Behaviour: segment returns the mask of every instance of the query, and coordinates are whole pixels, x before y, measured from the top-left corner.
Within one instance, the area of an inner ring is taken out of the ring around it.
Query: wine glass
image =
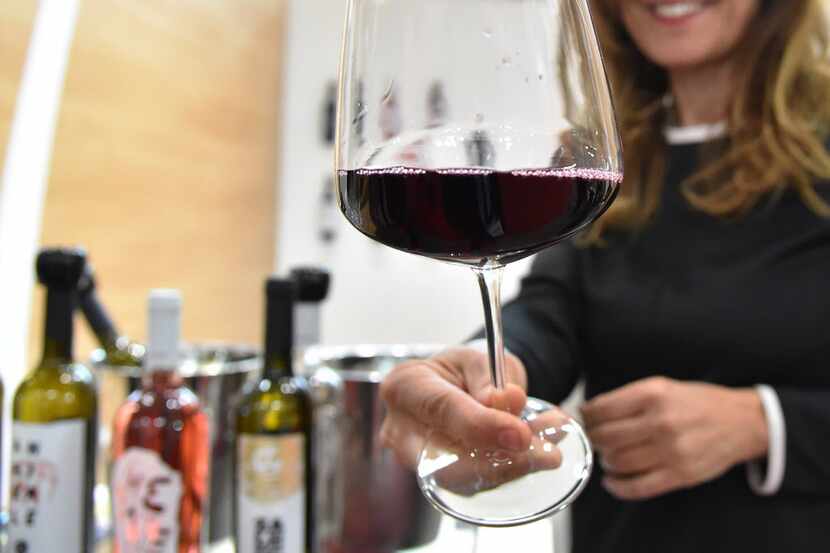
[[[504,354],[500,313],[500,284],[503,267],[577,234],[604,212],[613,200],[622,179],[621,151],[609,90],[587,0],[349,0],[340,69],[336,157],[339,208],[351,224],[365,235],[392,248],[472,268],[477,277],[483,299],[491,378],[496,389],[504,388]],[[584,487],[592,467],[591,447],[580,426],[544,401],[530,398],[520,416],[531,428],[534,441],[527,452],[471,449],[434,430],[420,457],[417,474],[423,492],[437,508],[461,520],[483,526],[511,526],[535,521],[569,505]]]

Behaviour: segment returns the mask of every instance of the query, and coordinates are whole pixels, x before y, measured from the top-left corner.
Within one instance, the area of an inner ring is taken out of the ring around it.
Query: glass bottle
[[[79,305],[86,320],[97,339],[102,349],[95,357],[95,361],[113,367],[140,367],[145,351],[144,346],[133,341],[119,332],[97,293],[97,281],[92,267],[88,264],[79,286]]]
[[[264,367],[261,379],[246,389],[238,406],[236,416],[237,443],[236,451],[235,506],[235,532],[237,553],[310,553],[313,533],[311,522],[312,505],[310,452],[311,404],[305,380],[295,377],[292,370],[293,314],[296,284],[291,280],[272,278],[266,282],[266,311]]]
[[[302,266],[291,270],[290,275],[296,286],[295,316],[294,331],[295,368],[298,373],[307,375],[312,415],[312,436],[314,496],[314,547],[318,551],[323,551],[336,534],[341,520],[340,502],[335,499],[342,496],[343,475],[339,471],[340,450],[342,438],[342,411],[340,403],[342,390],[342,379],[329,368],[318,367],[312,372],[308,372],[305,362],[305,354],[308,349],[321,343],[321,307],[328,295],[331,284],[331,273],[322,267]]]
[[[313,267],[298,267],[291,270],[290,275],[296,286],[296,294],[294,312],[294,347],[300,358],[307,348],[320,343],[320,332],[321,322],[320,315],[322,302],[326,299],[330,286],[331,277],[329,272],[323,268]]]
[[[92,373],[87,367],[73,360],[73,316],[77,301],[77,290],[86,262],[85,253],[77,248],[42,249],[36,263],[38,281],[47,288],[43,357],[33,372],[21,384],[14,395],[13,408],[9,532],[9,550],[18,553],[38,553],[51,551],[92,553],[94,543],[93,497],[97,426],[97,408],[96,387]]]
[[[115,532],[113,553],[200,553],[203,509],[207,492],[210,450],[208,420],[195,394],[185,386],[177,371],[180,359],[179,346],[181,301],[179,293],[173,290],[154,290],[149,297],[149,336],[141,388],[131,393],[116,415],[113,434],[111,489]]]

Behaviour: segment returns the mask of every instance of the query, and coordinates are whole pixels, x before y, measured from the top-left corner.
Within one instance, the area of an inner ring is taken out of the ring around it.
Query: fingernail
[[[502,430],[498,436],[498,441],[500,446],[506,449],[517,451],[521,449],[521,439],[518,432],[514,430]]]

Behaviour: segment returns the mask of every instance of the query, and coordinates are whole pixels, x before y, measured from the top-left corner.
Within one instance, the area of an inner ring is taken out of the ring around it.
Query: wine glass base
[[[593,466],[593,456],[589,441],[578,423],[571,419],[558,417],[556,424],[542,423],[544,414],[555,412],[552,404],[533,398],[529,398],[521,417],[532,427],[535,437],[529,452],[515,453],[504,451],[459,450],[430,442],[424,450],[419,461],[417,476],[422,491],[428,500],[440,511],[452,517],[478,526],[505,527],[527,524],[549,516],[568,507],[586,485]]]

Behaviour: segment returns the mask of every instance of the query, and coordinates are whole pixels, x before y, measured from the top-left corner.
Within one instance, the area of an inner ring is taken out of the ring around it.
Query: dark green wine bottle
[[[101,350],[94,357],[96,362],[113,367],[141,367],[145,350],[144,346],[134,342],[119,332],[97,293],[97,284],[95,274],[90,265],[88,264],[79,286],[79,302],[82,313],[101,346]]]
[[[11,489],[9,523],[9,551],[31,553],[58,551],[69,553],[92,553],[94,544],[93,492],[97,428],[97,403],[95,382],[90,369],[73,361],[73,316],[77,301],[77,289],[86,263],[84,251],[76,249],[50,249],[41,251],[37,260],[37,277],[47,290],[43,359],[17,389],[13,402]]]
[[[293,315],[295,286],[293,281],[273,278],[266,282],[266,313],[264,363],[261,379],[247,389],[237,408],[236,421],[235,534],[237,553],[264,553],[295,552],[310,553],[312,531],[311,456],[311,404],[306,381],[292,374]]]

